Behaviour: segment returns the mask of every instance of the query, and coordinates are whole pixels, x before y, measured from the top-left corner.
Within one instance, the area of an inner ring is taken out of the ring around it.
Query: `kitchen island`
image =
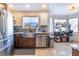
[[[33,35],[32,37],[32,33],[29,33],[28,35],[23,32],[17,32],[15,33],[14,34],[14,44],[15,48],[35,48],[35,44],[36,45],[35,43],[35,39]]]
[[[18,32],[14,33],[14,41],[15,43],[14,44],[15,48],[31,48],[44,47],[48,47],[49,45],[49,41],[48,37],[49,33],[45,32],[45,33],[40,32],[28,33],[21,32]]]

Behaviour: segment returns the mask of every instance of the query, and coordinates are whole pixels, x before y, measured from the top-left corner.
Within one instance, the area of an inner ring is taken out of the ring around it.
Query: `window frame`
[[[22,27],[24,30],[23,18],[26,17],[32,18],[35,17],[33,18],[38,17],[38,27],[40,24],[40,17],[38,16],[23,16],[22,19]]]

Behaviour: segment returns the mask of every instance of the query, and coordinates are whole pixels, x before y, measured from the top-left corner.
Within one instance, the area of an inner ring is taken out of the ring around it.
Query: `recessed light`
[[[42,8],[46,8],[47,6],[44,4],[43,3]]]
[[[31,6],[28,4],[25,6],[28,8]]]

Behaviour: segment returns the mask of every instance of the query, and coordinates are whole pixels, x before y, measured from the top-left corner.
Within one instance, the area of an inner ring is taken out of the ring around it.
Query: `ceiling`
[[[72,3],[55,3],[55,4],[50,4],[49,9],[50,9],[50,14],[54,14],[54,15],[69,15],[72,14],[73,15],[73,14],[78,14],[79,13],[79,5],[77,9],[77,11],[73,12],[70,10],[70,7],[72,5]],[[77,4],[78,5],[78,4]]]
[[[79,14],[79,6],[77,6],[77,11],[76,12],[72,12],[69,8],[72,4],[73,3],[48,3],[50,4],[42,3],[11,3],[8,5],[12,5],[15,10],[18,11],[49,11],[49,14],[52,15],[68,15],[75,14]],[[46,5],[46,7],[44,8],[41,6]],[[26,5],[30,5],[30,7],[28,6]],[[78,4],[77,3],[77,5],[78,5]],[[27,8],[28,7],[30,8]]]
[[[11,5],[13,6],[15,10],[20,11],[48,11],[48,4],[44,4],[46,5],[46,8],[42,8],[42,5],[45,5],[42,3],[43,4],[39,3],[12,3],[12,5],[10,2],[10,6]],[[31,6],[26,6],[29,5]]]

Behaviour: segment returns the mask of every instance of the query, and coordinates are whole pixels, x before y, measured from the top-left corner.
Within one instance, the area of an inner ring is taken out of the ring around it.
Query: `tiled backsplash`
[[[20,29],[21,31],[22,26],[14,26],[14,32],[20,32]]]

